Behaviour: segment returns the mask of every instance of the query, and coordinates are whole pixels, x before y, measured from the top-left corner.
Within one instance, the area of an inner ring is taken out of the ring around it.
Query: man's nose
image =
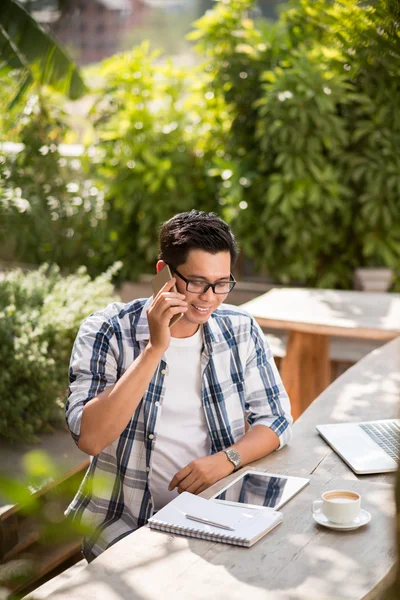
[[[213,289],[210,287],[209,286],[208,290],[200,295],[202,300],[210,302],[213,300],[214,294]]]

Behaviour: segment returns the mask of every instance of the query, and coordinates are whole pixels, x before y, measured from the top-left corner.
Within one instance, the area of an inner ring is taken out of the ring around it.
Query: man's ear
[[[162,260],[158,260],[156,266],[157,273],[159,273],[165,265],[166,263]]]

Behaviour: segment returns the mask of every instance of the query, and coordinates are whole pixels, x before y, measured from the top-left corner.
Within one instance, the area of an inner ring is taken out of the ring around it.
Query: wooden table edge
[[[276,329],[321,335],[326,335],[330,336],[354,338],[362,338],[375,340],[390,341],[400,335],[400,330],[381,329],[338,326],[289,321],[272,319],[253,315],[255,319],[260,326],[265,328]]]
[[[361,599],[364,600],[384,600],[384,593],[388,591],[390,587],[394,582],[396,578],[397,568],[397,560],[388,570],[385,576]]]

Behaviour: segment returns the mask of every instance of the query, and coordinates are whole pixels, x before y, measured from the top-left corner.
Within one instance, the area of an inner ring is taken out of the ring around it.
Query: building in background
[[[214,0],[20,0],[42,25],[63,45],[78,64],[83,65],[98,62],[118,52],[127,50],[145,40],[149,40],[152,47],[159,48],[168,55],[178,56],[182,58],[191,54],[191,45],[185,38],[193,22],[214,6]],[[258,0],[257,7],[254,11],[253,18],[263,17],[272,18],[276,13],[276,7],[283,0]]]
[[[46,27],[60,43],[65,46],[80,65],[97,62],[121,50],[120,42],[130,30],[142,27],[145,14],[150,9],[140,0],[69,0],[67,9],[61,11],[58,19],[48,23]]]

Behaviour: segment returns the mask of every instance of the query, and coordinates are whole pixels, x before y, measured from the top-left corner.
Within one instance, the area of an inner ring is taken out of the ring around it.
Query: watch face
[[[235,467],[239,466],[241,463],[241,458],[239,454],[236,450],[232,449],[229,449],[227,452],[228,457],[230,461],[234,464]]]

